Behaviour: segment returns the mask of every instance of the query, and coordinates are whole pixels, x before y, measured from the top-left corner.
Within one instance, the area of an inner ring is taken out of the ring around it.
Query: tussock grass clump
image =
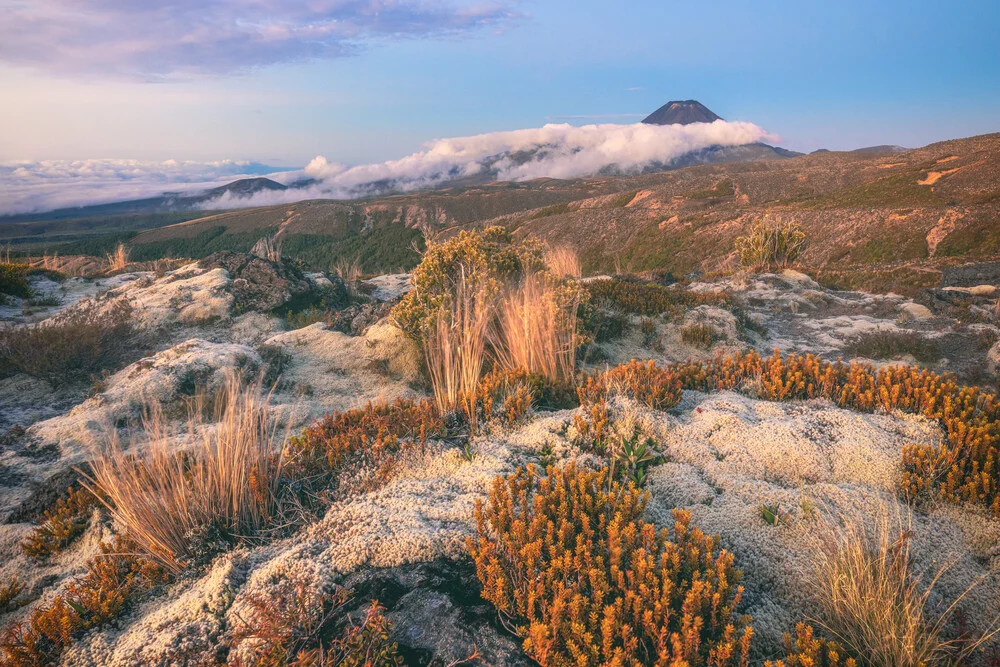
[[[470,291],[463,273],[456,285],[454,295],[438,311],[423,342],[424,354],[435,400],[441,414],[462,408],[471,415],[476,411],[467,403],[475,393],[486,356],[487,336],[493,313],[489,297],[482,287],[477,292]]]
[[[229,543],[251,538],[274,526],[282,461],[274,416],[266,396],[262,397],[259,383],[245,383],[238,374],[230,374],[217,405],[222,406],[215,427],[198,430],[200,417],[193,413],[189,420],[189,435],[196,443],[192,450],[179,454],[159,405],[148,405],[144,428],[150,439],[144,455],[126,454],[115,438],[96,456],[86,485],[102,498],[115,520],[122,526],[144,555],[171,571],[180,571],[185,564],[203,558],[206,542],[217,538]]]
[[[94,494],[84,489],[69,488],[67,498],[58,500],[53,508],[45,511],[42,521],[22,544],[22,549],[27,556],[35,560],[43,560],[67,547],[86,530],[94,507],[101,504]]]
[[[891,359],[906,354],[910,355],[919,362],[931,363],[939,360],[942,355],[939,347],[934,341],[926,339],[917,332],[911,331],[896,331],[881,329],[860,334],[850,339],[845,346],[845,352],[851,355],[874,359]]]
[[[561,279],[566,278],[579,279],[582,275],[582,270],[581,263],[577,254],[573,249],[567,246],[549,246],[546,251],[545,259],[549,272],[554,276]]]
[[[524,639],[523,649],[543,667],[552,665],[685,664],[694,666],[747,664],[752,629],[735,615],[742,593],[732,555],[717,548],[717,541],[690,525],[690,513],[675,510],[674,530],[658,530],[641,519],[648,498],[633,485],[609,480],[608,470],[589,472],[571,463],[564,469],[553,468],[542,478],[534,465],[493,481],[488,504],[476,503],[477,537],[468,541],[485,597],[495,606],[505,626]]]
[[[358,624],[351,623],[342,608],[352,597],[347,589],[320,590],[298,575],[274,582],[265,594],[253,594],[243,600],[248,610],[245,617],[241,616],[230,637],[233,645],[252,640],[251,655],[229,663],[235,666],[274,667],[324,665],[336,665],[344,667],[393,667],[403,664],[395,643],[388,642],[390,625],[383,615],[384,609],[374,600]]]
[[[953,617],[964,594],[954,601],[933,621],[927,613],[929,597],[936,582],[947,567],[943,568],[924,582],[921,573],[913,571],[910,548],[911,530],[901,520],[893,522],[884,511],[877,514],[872,529],[868,530],[859,522],[847,520],[838,526],[830,526],[825,548],[817,558],[815,575],[816,597],[821,608],[821,625],[825,631],[852,654],[862,656],[869,664],[905,667],[921,667],[962,664],[987,639],[960,641],[945,639],[944,629]]]
[[[130,261],[130,252],[127,246],[120,242],[116,247],[114,251],[106,255],[106,269],[107,273],[116,273],[124,271],[128,268]]]
[[[796,625],[796,631],[794,639],[789,633],[784,636],[784,640],[786,655],[784,659],[776,661],[765,661],[765,667],[857,667],[857,661],[843,650],[836,642],[827,641],[814,635],[814,628],[810,625],[801,622]]]
[[[283,241],[276,236],[270,237],[265,236],[259,239],[251,248],[250,254],[267,260],[271,262],[280,264],[282,259],[282,245]]]
[[[500,304],[496,327],[491,338],[494,351],[500,366],[509,370],[522,369],[541,375],[554,382],[572,382],[575,374],[577,342],[577,313],[579,305],[579,294],[575,289],[549,285],[540,275],[528,275],[517,287],[507,291]]]
[[[95,301],[87,302],[47,321],[25,327],[0,328],[0,376],[20,372],[44,379],[56,385],[87,380],[103,371],[115,369],[135,356],[138,332],[135,326],[132,306],[128,301],[120,300],[109,305]]]
[[[736,238],[735,248],[739,255],[741,266],[754,271],[774,270],[787,268],[795,262],[806,246],[806,234],[795,222],[781,222],[773,223],[765,219],[752,225],[747,235]]]
[[[165,570],[153,562],[136,556],[136,546],[117,536],[113,541],[102,544],[100,553],[89,561],[84,575],[70,583],[63,594],[56,596],[51,603],[35,609],[26,620],[9,626],[0,637],[0,653],[3,657],[3,664],[18,667],[29,667],[58,664],[60,655],[76,639],[90,629],[103,626],[133,605],[142,593],[167,581],[168,576]]]

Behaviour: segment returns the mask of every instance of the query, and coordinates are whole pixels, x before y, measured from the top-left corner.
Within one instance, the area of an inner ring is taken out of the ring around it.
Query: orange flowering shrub
[[[77,636],[87,630],[104,624],[116,617],[133,602],[139,594],[167,580],[166,571],[160,566],[134,555],[135,546],[117,536],[112,542],[101,544],[101,553],[88,562],[87,571],[81,578],[69,584],[65,594],[56,597],[50,605],[36,609],[25,623],[17,623],[7,628],[0,639],[0,650],[5,665],[26,666],[57,664],[61,654]]]
[[[942,500],[983,504],[995,514],[1000,514],[1000,477],[997,470],[1000,457],[1000,399],[976,387],[960,387],[951,376],[909,366],[887,366],[877,369],[867,363],[829,362],[811,354],[782,357],[777,350],[767,359],[754,352],[720,357],[704,362],[683,362],[660,369],[653,364],[634,361],[585,379],[579,390],[582,403],[594,403],[614,387],[654,408],[662,409],[678,402],[681,389],[703,391],[730,390],[745,391],[760,399],[776,401],[825,398],[844,408],[865,412],[898,410],[940,421],[947,440],[942,446],[911,445],[904,448],[902,491],[914,497],[931,493]]]
[[[94,494],[86,490],[70,488],[67,498],[58,500],[54,507],[44,512],[42,523],[33,530],[31,534],[21,545],[25,554],[34,560],[41,560],[65,548],[84,532],[88,525],[92,510],[95,506],[99,506],[100,502]]]
[[[293,477],[304,478],[317,475],[332,476],[342,467],[348,457],[358,454],[377,467],[391,464],[395,454],[407,446],[424,446],[428,438],[443,430],[443,423],[433,400],[422,400],[399,399],[394,403],[369,404],[364,408],[329,414],[310,425],[297,436],[290,437],[284,447],[288,469]]]
[[[765,667],[857,667],[857,661],[848,655],[837,643],[814,637],[814,630],[811,625],[799,622],[796,627],[796,634],[794,639],[787,633],[784,638],[786,657],[781,660],[764,662]]]
[[[484,590],[482,595],[496,607],[505,625],[524,639],[524,650],[544,667],[568,665],[747,665],[752,628],[734,613],[741,598],[740,573],[733,565],[733,555],[717,548],[717,541],[690,525],[690,512],[675,511],[674,531],[660,530],[641,519],[648,497],[631,484],[608,483],[608,470],[587,471],[570,464],[564,469],[550,468],[547,477],[540,477],[534,465],[493,481],[488,505],[476,504],[477,538],[468,542]]]
[[[653,361],[643,362],[634,360],[615,368],[585,377],[578,389],[580,404],[586,406],[603,400],[611,393],[618,393],[629,397],[651,408],[665,410],[677,404],[680,400],[682,387],[676,373],[658,367]]]

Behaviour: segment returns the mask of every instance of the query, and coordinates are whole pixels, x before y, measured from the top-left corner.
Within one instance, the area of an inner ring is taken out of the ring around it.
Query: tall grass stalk
[[[424,352],[435,400],[440,411],[444,413],[461,406],[460,402],[473,400],[485,359],[487,335],[493,311],[490,303],[483,292],[475,292],[466,284],[464,272],[460,277],[450,301],[438,311],[424,340]],[[471,415],[475,414],[474,406],[466,411]]]
[[[144,429],[149,441],[144,455],[127,454],[115,436],[104,450],[97,452],[87,484],[145,553],[174,572],[199,555],[197,536],[215,529],[224,540],[235,541],[256,536],[269,527],[277,510],[277,487],[281,470],[280,443],[268,396],[262,396],[260,383],[245,383],[238,374],[230,374],[218,400],[217,423],[214,428],[201,428],[200,410],[191,410],[187,428],[195,446],[181,454],[160,405],[147,403]]]
[[[935,620],[927,612],[929,599],[936,584],[949,567],[945,565],[928,577],[913,571],[910,546],[912,533],[909,517],[892,517],[884,510],[876,514],[873,526],[867,530],[861,520],[845,520],[836,526],[828,526],[824,549],[817,558],[815,583],[817,599],[822,613],[818,622],[831,638],[843,645],[851,654],[866,657],[866,664],[900,667],[924,667],[965,664],[965,659],[996,633],[995,629],[978,639],[958,641],[944,637],[944,629],[954,617],[960,602],[978,582],[954,599]]]
[[[574,378],[577,343],[577,303],[575,299],[568,303],[560,303],[559,295],[541,276],[533,274],[526,277],[518,286],[508,290],[500,304],[496,326],[492,334],[492,344],[500,366],[509,369],[521,369],[540,374],[554,381],[571,382]]]
[[[251,254],[275,263],[280,263],[282,259],[282,240],[275,235],[274,237],[263,237],[258,240],[251,249]]]

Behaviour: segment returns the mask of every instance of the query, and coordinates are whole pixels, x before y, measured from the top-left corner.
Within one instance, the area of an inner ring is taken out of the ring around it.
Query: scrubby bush
[[[31,667],[58,664],[60,655],[74,640],[88,630],[106,624],[131,606],[142,593],[166,581],[167,573],[156,564],[135,555],[136,547],[125,540],[117,536],[112,542],[102,543],[100,553],[88,562],[85,574],[68,585],[65,592],[46,605],[36,608],[25,621],[16,623],[6,629],[0,639],[0,652],[3,656],[3,664],[19,667]]]
[[[23,298],[27,298],[31,296],[31,290],[26,278],[30,269],[29,265],[5,262],[0,264],[0,302],[5,295]]]
[[[787,633],[784,637],[786,655],[784,659],[776,661],[765,661],[765,667],[857,667],[857,661],[843,650],[836,642],[831,642],[815,636],[813,626],[799,622],[796,627],[796,633],[794,638]]]
[[[706,305],[728,306],[731,302],[730,297],[722,292],[700,292],[681,289],[668,288],[653,282],[646,282],[633,278],[615,278],[603,280],[593,280],[583,285],[593,305],[635,315],[653,316],[669,313],[676,315],[682,313],[685,308]]]
[[[710,349],[721,337],[719,333],[711,324],[703,322],[697,322],[681,328],[681,338],[684,343],[706,350]]]
[[[329,414],[304,429],[302,433],[287,440],[284,451],[287,471],[290,477],[300,480],[314,479],[317,486],[327,486],[353,457],[361,456],[378,477],[383,477],[392,469],[397,454],[409,447],[424,448],[428,439],[442,432],[445,426],[433,400],[398,399],[395,403],[369,404],[364,408]]]
[[[581,263],[578,256],[574,250],[567,246],[549,246],[546,252],[546,262],[549,272],[557,278],[568,278],[579,279],[582,275]]]
[[[42,560],[62,550],[70,544],[86,530],[94,507],[101,504],[94,494],[86,490],[70,488],[66,499],[59,499],[54,507],[44,512],[42,521],[22,544],[22,549],[27,556],[36,560]]]
[[[741,266],[755,271],[787,268],[795,262],[805,247],[806,235],[799,225],[793,222],[783,222],[773,223],[766,219],[753,223],[747,235],[736,238],[735,248],[739,255]]]
[[[477,231],[463,230],[447,241],[430,245],[410,278],[414,286],[393,309],[392,318],[406,333],[421,339],[429,329],[440,310],[453,295],[457,282],[462,278],[466,284],[466,290],[478,294],[481,290],[487,299],[496,296],[507,282],[520,280],[524,275],[545,269],[545,249],[541,242],[531,238],[515,240],[507,229],[496,226]]]
[[[243,601],[248,609],[245,617],[241,616],[230,637],[233,644],[252,641],[251,657],[241,654],[238,659],[230,659],[229,664],[235,667],[270,667],[336,665],[342,667],[394,667],[402,664],[396,644],[389,642],[390,625],[383,615],[384,609],[374,600],[358,625],[351,623],[342,609],[351,597],[347,589],[320,590],[301,578],[293,576],[276,582],[263,594],[252,594]]]
[[[851,355],[874,359],[890,359],[903,355],[910,355],[918,361],[929,363],[935,362],[941,358],[941,350],[934,341],[925,338],[915,331],[897,331],[880,329],[860,334],[848,340],[845,346],[845,352]]]
[[[599,402],[613,394],[623,395],[654,409],[665,410],[677,404],[680,400],[682,387],[680,378],[672,371],[658,367],[653,361],[642,362],[637,359],[614,368],[585,377],[577,389],[581,405],[591,405]]]
[[[589,472],[571,464],[562,470],[553,468],[542,478],[533,466],[494,480],[488,504],[476,503],[477,537],[468,541],[485,597],[495,606],[504,624],[523,639],[525,652],[542,665],[718,665],[747,665],[751,630],[735,613],[742,593],[732,555],[718,548],[716,540],[690,525],[690,513],[675,510],[674,531],[659,530],[641,519],[648,498],[633,486],[608,480],[608,470]]]
[[[105,370],[113,370],[134,357],[136,353],[138,335],[131,305],[128,301],[120,300],[112,303],[88,302],[44,322],[24,327],[0,328],[0,376],[20,372],[44,379],[56,385],[87,380]]]

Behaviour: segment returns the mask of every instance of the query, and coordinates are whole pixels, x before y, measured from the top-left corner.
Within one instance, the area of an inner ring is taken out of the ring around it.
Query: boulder
[[[996,341],[987,353],[986,366],[987,371],[992,374],[1000,374],[1000,341]]]
[[[934,317],[933,312],[926,306],[913,302],[909,302],[900,305],[900,314],[902,319],[907,320],[926,320]]]
[[[223,268],[228,272],[231,282],[228,288],[234,299],[233,314],[255,311],[268,312],[287,305],[294,301],[302,306],[322,299],[327,308],[336,308],[346,306],[348,302],[347,290],[338,278],[335,282],[328,280],[330,287],[326,287],[315,280],[310,280],[298,269],[288,262],[277,263],[251,254],[228,251],[222,251],[211,255],[200,262],[201,266],[207,268]]]

